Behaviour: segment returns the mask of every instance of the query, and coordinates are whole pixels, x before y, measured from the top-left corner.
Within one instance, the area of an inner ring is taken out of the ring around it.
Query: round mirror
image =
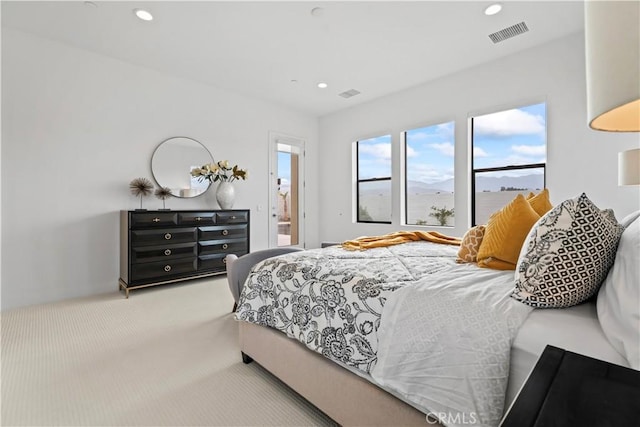
[[[199,181],[197,177],[191,176],[191,169],[213,162],[213,157],[206,147],[194,139],[186,137],[172,137],[160,143],[154,152],[151,161],[152,174],[158,185],[170,188],[173,196],[182,198],[195,197],[205,192],[211,184],[206,180]]]

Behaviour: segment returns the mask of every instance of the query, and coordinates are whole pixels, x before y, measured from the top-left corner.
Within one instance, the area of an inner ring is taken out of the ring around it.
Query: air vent
[[[353,89],[349,89],[351,90],[348,90],[339,94],[339,96],[343,97],[344,98],[349,98],[357,95],[361,93],[360,91]]]
[[[522,22],[503,29],[494,33],[489,34],[489,38],[495,43],[501,42],[505,40],[524,33],[530,31],[525,23],[526,22]]]

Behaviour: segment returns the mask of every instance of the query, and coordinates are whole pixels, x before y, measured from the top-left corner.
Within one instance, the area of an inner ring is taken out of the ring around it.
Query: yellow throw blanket
[[[356,239],[343,242],[341,246],[347,250],[362,250],[395,245],[412,241],[417,241],[422,240],[435,243],[454,245],[460,246],[462,239],[455,237],[447,236],[434,231],[399,231],[381,236],[365,237],[361,237]]]

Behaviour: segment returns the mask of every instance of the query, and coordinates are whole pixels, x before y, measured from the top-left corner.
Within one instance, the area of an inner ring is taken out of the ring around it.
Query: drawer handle
[[[226,264],[227,260],[226,261],[226,257],[222,259],[223,264]]]
[[[230,218],[231,220],[235,220],[236,218],[235,214],[234,216],[233,214]]]
[[[198,217],[195,218],[195,220],[199,222],[200,220],[201,222],[202,218],[198,216]]]
[[[229,232],[227,231],[229,230],[223,230],[222,233],[223,236],[227,236]]]
[[[171,267],[170,265],[166,265],[164,268],[165,273],[166,272],[170,272],[171,271]]]
[[[158,217],[155,218],[151,221],[155,222],[159,222],[160,220],[160,218],[156,218]]]
[[[166,240],[170,240],[172,237],[173,236],[169,233],[166,233],[164,236],[164,237]]]
[[[222,249],[227,249],[228,247],[228,243],[227,245],[226,243],[222,245]]]
[[[167,256],[171,255],[171,251],[170,249],[166,249],[164,252],[165,255]]]

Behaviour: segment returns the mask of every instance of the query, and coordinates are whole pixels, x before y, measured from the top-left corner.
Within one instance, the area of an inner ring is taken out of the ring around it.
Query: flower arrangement
[[[215,163],[206,164],[199,168],[192,168],[191,175],[198,178],[201,181],[205,179],[212,183],[217,181],[226,182],[232,182],[239,179],[246,180],[247,178],[247,170],[240,169],[238,165],[230,166],[228,160],[222,160]]]
[[[173,195],[171,189],[167,187],[161,187],[157,189],[156,189],[154,193],[157,198],[162,200],[163,204],[163,210],[166,210],[166,204],[165,200]]]
[[[130,182],[129,187],[132,194],[137,197],[138,195],[140,198],[140,208],[142,211],[142,198],[148,196],[153,190],[153,184],[149,179],[145,178],[136,178]]]

